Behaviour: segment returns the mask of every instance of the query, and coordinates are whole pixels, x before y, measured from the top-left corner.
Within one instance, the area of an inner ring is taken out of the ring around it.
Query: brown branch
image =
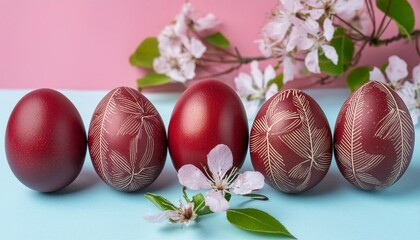
[[[383,19],[382,17],[379,27],[377,30],[377,34],[376,34],[375,38],[379,38],[381,33],[384,31],[383,27],[389,11],[392,4],[392,1],[394,0],[390,0],[388,4],[385,12],[384,13]]]
[[[407,39],[407,35],[401,33],[397,35],[389,38],[383,39],[370,38],[369,42],[371,46],[380,46],[385,45],[385,46],[393,42],[398,41],[403,39]],[[418,30],[414,30],[410,35],[411,37],[416,38],[416,39],[420,37],[420,29],[416,29]]]

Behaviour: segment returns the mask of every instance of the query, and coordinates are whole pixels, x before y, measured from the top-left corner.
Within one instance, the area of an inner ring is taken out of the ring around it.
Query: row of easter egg
[[[369,82],[350,95],[341,108],[336,123],[333,140],[326,116],[315,100],[300,90],[290,89],[277,93],[262,106],[255,118],[249,135],[248,122],[241,100],[233,89],[219,81],[207,80],[193,85],[182,94],[174,107],[166,135],[165,126],[158,112],[149,100],[138,91],[127,87],[120,87],[111,91],[100,101],[93,114],[87,136],[79,113],[72,103],[61,93],[50,89],[39,89],[25,95],[17,104],[12,112],[7,125],[5,142],[6,154],[10,168],[17,178],[28,187],[41,192],[56,191],[70,184],[80,173],[85,157],[87,144],[94,168],[99,177],[110,186],[120,191],[137,191],[150,185],[160,174],[164,165],[168,148],[175,169],[190,163],[202,169],[206,168],[208,152],[217,144],[225,144],[232,150],[235,168],[243,165],[249,145],[252,165],[265,176],[271,186],[286,193],[298,193],[312,188],[322,180],[330,167],[333,148],[340,172],[352,184],[364,190],[379,190],[394,184],[405,172],[412,157],[414,145],[414,129],[408,110],[399,96],[390,88],[379,82]]]

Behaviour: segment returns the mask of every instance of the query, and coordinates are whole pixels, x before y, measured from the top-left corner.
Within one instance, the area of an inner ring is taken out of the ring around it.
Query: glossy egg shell
[[[75,180],[81,170],[85,159],[87,142],[85,129],[80,115],[71,101],[62,94],[52,89],[39,89],[26,94],[17,104],[11,114],[6,128],[5,145],[6,154],[9,165],[15,176],[25,185],[30,188],[40,192],[50,192],[58,190],[66,186]]]
[[[232,88],[222,82],[214,80],[203,80],[189,87],[180,97],[173,110],[168,129],[169,152],[174,166],[177,170],[185,164],[192,164],[202,170],[207,164],[207,155],[217,144],[225,144],[231,149],[233,156],[233,165],[237,167],[241,167],[246,156],[248,144],[248,124],[246,114],[240,98]]]
[[[100,101],[93,114],[90,125],[88,135],[88,143],[91,159],[94,167],[97,173],[103,181],[115,189],[121,191],[130,192],[139,190],[144,188],[151,184],[159,175],[163,168],[166,159],[167,149],[167,142],[164,124],[158,112],[151,102],[137,90],[127,87],[120,87],[111,91]]]
[[[335,157],[340,171],[347,180],[357,187],[366,190],[379,190],[390,186],[396,182],[403,174],[406,170],[411,160],[414,144],[414,129],[411,118],[406,106],[403,101],[396,92],[381,82],[371,81],[362,86],[348,97],[341,109],[338,115],[335,128],[334,137]]]
[[[266,178],[271,186],[286,193],[296,193],[305,191],[313,187],[323,179],[329,168],[332,156],[332,140],[331,131],[328,122],[324,113],[315,100],[305,93],[299,90],[293,89],[288,89],[275,95],[263,104],[257,115],[251,128],[250,147],[250,154],[252,163],[255,169],[263,174]]]

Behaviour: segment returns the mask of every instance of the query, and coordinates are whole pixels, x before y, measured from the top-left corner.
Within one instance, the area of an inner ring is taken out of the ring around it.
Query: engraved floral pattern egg
[[[276,94],[265,103],[263,105],[257,115],[251,129],[250,144],[250,154],[252,163],[255,169],[263,173],[271,186],[286,193],[296,193],[305,191],[317,185],[325,176],[330,166],[332,155],[332,140],[331,131],[325,115],[319,105],[310,96],[299,90],[294,89],[290,89]]]
[[[414,144],[414,127],[409,113],[403,101],[396,92],[381,82],[372,81],[361,86],[358,90],[351,94],[342,107],[337,118],[334,135],[335,156],[339,169],[345,178],[351,183],[360,189],[373,191],[383,189],[390,186],[400,179],[406,170],[411,160]]]
[[[158,176],[162,170],[166,159],[167,149],[167,145],[166,134],[164,124],[158,112],[149,100],[138,91],[127,87],[119,87],[108,93],[100,102],[96,108],[92,117],[88,134],[88,142],[89,150],[93,165],[97,173],[103,181],[115,189],[128,192],[140,190],[151,184]]]

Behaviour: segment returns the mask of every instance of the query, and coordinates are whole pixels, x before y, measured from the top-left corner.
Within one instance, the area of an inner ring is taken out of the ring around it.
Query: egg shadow
[[[164,168],[156,180],[150,185],[143,189],[137,191],[129,192],[119,192],[123,194],[136,195],[142,195],[148,192],[157,192],[170,188],[178,183],[177,173],[176,170],[171,167],[164,167]]]
[[[162,171],[158,178],[149,186],[145,189],[145,191],[150,192],[160,191],[165,189],[170,188],[178,183],[177,173],[175,169],[172,167],[165,167]]]
[[[312,189],[304,193],[302,193],[302,195],[306,196],[314,196],[321,195],[330,194],[337,191],[341,189],[345,186],[346,182],[344,178],[340,172],[336,169],[331,169],[320,183]]]
[[[386,189],[376,192],[378,194],[388,197],[399,197],[411,195],[415,195],[419,194],[420,190],[420,165],[410,165],[403,176],[393,185]]]
[[[44,194],[54,196],[62,196],[77,193],[82,192],[91,188],[100,182],[100,179],[97,174],[93,170],[89,169],[82,169],[82,170],[77,178],[70,184],[66,187],[57,191],[48,193],[44,193]]]
[[[315,197],[322,196],[327,194],[331,194],[338,191],[338,190],[342,189],[345,184],[344,178],[343,177],[337,169],[330,169],[330,170],[321,182],[314,187],[313,188],[301,193],[297,193],[287,194],[288,196],[295,197]]]

